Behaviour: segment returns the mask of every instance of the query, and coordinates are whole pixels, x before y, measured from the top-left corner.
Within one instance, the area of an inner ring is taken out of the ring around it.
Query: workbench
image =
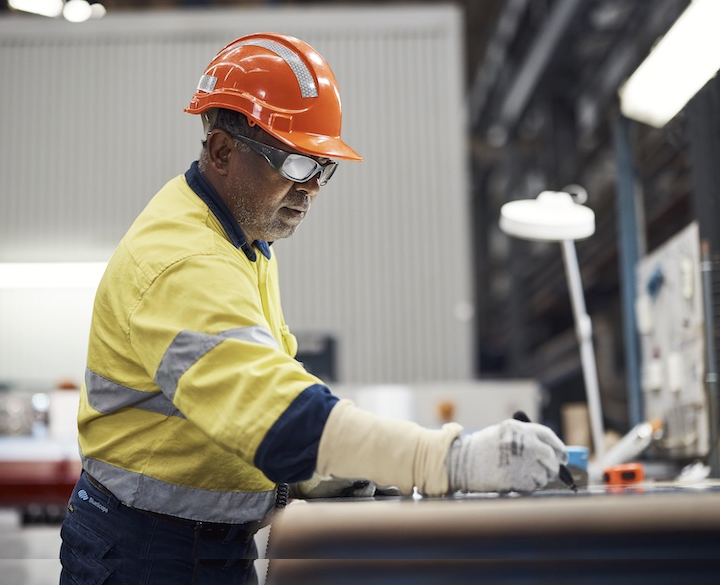
[[[81,464],[76,439],[38,439],[30,437],[20,436],[16,437],[0,437],[0,508],[14,508],[22,512],[24,522],[60,522],[64,516],[67,502],[81,471]]]
[[[399,585],[501,583],[573,583],[626,583],[636,585],[720,583],[720,485],[707,483],[693,486],[645,484],[626,488],[590,487],[574,493],[568,490],[548,490],[525,495],[463,494],[439,498],[367,498],[293,502],[277,515],[270,532],[268,585]],[[676,559],[695,559],[691,562],[677,563]],[[639,564],[637,559],[653,559]]]

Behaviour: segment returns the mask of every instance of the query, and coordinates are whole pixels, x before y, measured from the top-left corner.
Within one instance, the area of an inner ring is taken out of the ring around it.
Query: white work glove
[[[559,465],[567,463],[567,453],[564,445],[551,429],[542,425],[510,419],[471,434],[459,436],[451,445],[446,460],[450,491],[505,492],[515,491],[528,492],[544,487],[548,482],[558,477]]]

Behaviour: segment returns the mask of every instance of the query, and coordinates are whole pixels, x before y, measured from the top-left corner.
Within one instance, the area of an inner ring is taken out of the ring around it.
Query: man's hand
[[[541,488],[558,476],[559,465],[567,462],[567,454],[564,444],[547,426],[509,419],[472,434],[459,436],[451,445],[446,461],[450,491],[488,491],[507,492],[511,491],[528,492]]]

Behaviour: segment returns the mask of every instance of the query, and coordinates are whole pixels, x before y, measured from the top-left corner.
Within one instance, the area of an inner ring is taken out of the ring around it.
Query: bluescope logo
[[[84,501],[86,501],[97,508],[104,513],[108,513],[108,508],[96,500],[85,491],[87,490],[82,489],[77,492],[78,497]]]

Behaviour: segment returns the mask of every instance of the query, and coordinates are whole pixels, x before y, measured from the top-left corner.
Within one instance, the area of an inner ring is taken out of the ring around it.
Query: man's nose
[[[302,183],[297,183],[297,191],[309,195],[313,200],[319,192],[320,188],[319,181],[319,173]]]

